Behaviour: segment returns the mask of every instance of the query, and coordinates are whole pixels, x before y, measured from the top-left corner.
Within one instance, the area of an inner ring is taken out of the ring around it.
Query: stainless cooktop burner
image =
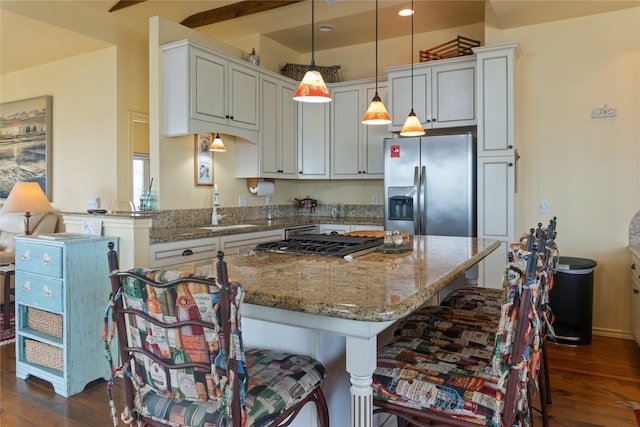
[[[310,254],[343,257],[347,255],[355,256],[364,254],[373,251],[378,246],[383,244],[383,237],[370,237],[316,234],[299,234],[286,239],[272,242],[260,243],[253,249],[256,251],[270,251],[287,253]]]

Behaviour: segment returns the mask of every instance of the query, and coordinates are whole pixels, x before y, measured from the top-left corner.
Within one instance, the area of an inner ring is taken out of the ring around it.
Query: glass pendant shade
[[[413,109],[412,109],[407,118],[400,132],[400,135],[409,137],[422,136],[426,133],[422,126]]]
[[[313,65],[305,74],[294,95],[293,100],[301,102],[318,103],[331,102],[331,97],[324,81],[319,71],[314,69]]]
[[[384,104],[379,96],[377,92],[376,92],[361,122],[366,125],[382,125],[391,123],[391,119],[389,114],[386,109]]]
[[[299,102],[316,103],[325,103],[331,101],[331,97],[321,74],[315,64],[314,49],[315,42],[314,38],[315,6],[314,8],[315,1],[311,0],[312,14],[311,37],[311,61],[309,69],[305,74],[296,91],[292,99]]]
[[[223,142],[218,133],[216,136],[211,145],[209,148],[209,151],[220,152],[224,152],[226,151],[226,147],[225,147]]]

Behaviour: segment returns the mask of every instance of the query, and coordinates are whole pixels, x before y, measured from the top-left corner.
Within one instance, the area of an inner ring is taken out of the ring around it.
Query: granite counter
[[[433,236],[413,236],[413,250],[404,254],[389,254],[374,252],[348,260],[338,257],[261,252],[225,256],[230,276],[242,284],[246,292],[245,302],[250,304],[353,320],[386,321],[402,318],[422,305],[464,272],[476,264],[499,246],[496,240],[459,237]],[[215,273],[215,260],[180,264],[169,268],[199,272],[204,275]]]

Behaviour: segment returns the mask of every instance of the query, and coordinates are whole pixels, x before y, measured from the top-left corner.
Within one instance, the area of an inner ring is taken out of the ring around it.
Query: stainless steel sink
[[[214,231],[219,231],[232,229],[256,227],[256,225],[252,224],[238,224],[234,225],[215,225],[200,227],[198,228]]]

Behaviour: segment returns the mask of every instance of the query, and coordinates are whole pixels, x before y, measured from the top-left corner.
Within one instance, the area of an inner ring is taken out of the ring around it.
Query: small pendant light
[[[225,147],[223,142],[218,133],[216,136],[211,145],[209,148],[209,151],[220,152],[224,152],[226,151],[226,147]]]
[[[400,132],[400,136],[405,136],[412,137],[425,135],[425,132],[413,109],[414,102],[413,73],[413,61],[414,39],[414,16],[415,12],[414,7],[414,1],[412,0],[411,4],[411,8],[413,12],[411,15],[411,110]]]
[[[378,0],[376,0],[376,34],[375,38],[376,60],[375,66],[376,70],[376,77],[375,84],[376,82],[375,94],[361,122],[366,125],[379,125],[388,124],[392,122],[390,117],[381,99],[378,94]]]
[[[323,79],[315,64],[314,51],[314,0],[312,0],[312,24],[311,28],[312,32],[311,36],[312,44],[312,52],[311,63],[309,69],[305,74],[293,97],[294,101],[313,103],[323,103],[331,101],[331,97]]]

